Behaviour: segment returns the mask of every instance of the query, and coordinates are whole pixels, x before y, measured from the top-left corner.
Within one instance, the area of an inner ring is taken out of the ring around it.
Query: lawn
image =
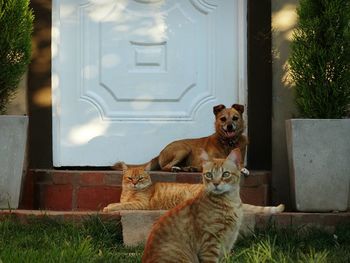
[[[28,224],[21,224],[12,219],[0,222],[0,262],[6,263],[25,262],[126,262],[140,262],[142,253],[142,247],[136,248],[126,248],[122,246],[120,222],[110,221],[101,221],[99,217],[94,216],[80,224],[68,223],[63,223],[46,218],[38,220],[34,219]],[[279,230],[272,226],[265,230],[255,230],[252,236],[242,239],[236,244],[235,251],[232,255],[228,255],[224,262],[277,262],[313,262],[318,263],[327,262],[350,262],[350,224],[338,227],[335,233],[331,234],[318,229],[308,229],[304,227],[297,229],[288,228],[283,230]]]

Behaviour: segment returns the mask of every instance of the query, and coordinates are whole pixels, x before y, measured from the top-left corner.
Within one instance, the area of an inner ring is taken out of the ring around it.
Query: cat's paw
[[[183,170],[181,168],[177,166],[173,166],[171,169],[172,172],[180,172]]]
[[[112,212],[116,210],[117,210],[118,206],[118,205],[117,203],[113,203],[108,205],[102,209],[102,212]]]
[[[242,173],[240,174],[246,177],[249,176],[250,173],[248,169],[244,168],[242,168],[240,172]]]

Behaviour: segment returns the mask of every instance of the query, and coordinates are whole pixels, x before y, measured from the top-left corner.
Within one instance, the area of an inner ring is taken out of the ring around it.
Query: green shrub
[[[349,112],[350,98],[350,0],[300,0],[300,5],[297,10],[298,18],[298,23],[293,35],[293,40],[291,46],[291,54],[289,60],[291,77],[294,83],[296,91],[296,96],[295,101],[302,118],[339,118],[346,117]]]
[[[18,85],[30,61],[31,51],[31,35],[33,27],[33,19],[34,17],[32,11],[29,7],[29,0],[0,0],[0,114],[4,113],[8,103],[15,93]]]

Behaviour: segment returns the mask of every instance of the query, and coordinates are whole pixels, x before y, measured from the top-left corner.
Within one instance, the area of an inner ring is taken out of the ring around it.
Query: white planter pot
[[[338,211],[345,211],[348,207],[350,178],[350,119],[292,119],[286,121],[286,132],[290,174],[292,195],[295,201],[295,208],[299,211],[317,212]]]
[[[28,116],[22,116],[0,115],[0,208],[9,208],[14,209],[18,208],[22,183],[24,159],[25,155],[27,137],[28,123]]]

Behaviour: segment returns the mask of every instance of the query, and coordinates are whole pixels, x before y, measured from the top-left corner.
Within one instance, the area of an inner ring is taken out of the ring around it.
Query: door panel
[[[56,0],[54,5],[52,53],[53,59],[53,102],[54,166],[108,166],[120,160],[130,163],[139,163],[147,161],[157,154],[167,144],[175,139],[205,136],[213,132],[213,106],[222,102],[228,106],[234,103],[245,103],[246,44],[245,40],[245,1],[184,0],[179,1],[143,0],[118,0],[88,1]]]

